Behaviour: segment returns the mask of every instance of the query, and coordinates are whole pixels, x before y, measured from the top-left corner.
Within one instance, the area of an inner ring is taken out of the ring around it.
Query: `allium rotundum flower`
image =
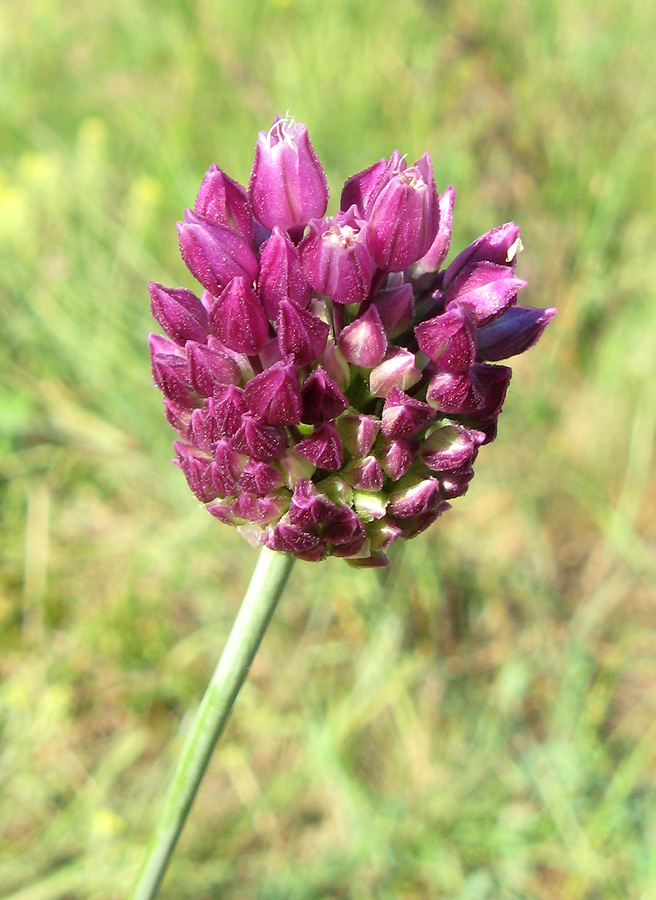
[[[151,312],[167,336],[150,335],[153,376],[163,394],[167,418],[178,434],[175,461],[197,497],[219,521],[236,526],[249,541],[311,561],[337,555],[356,565],[385,565],[385,549],[395,540],[419,535],[468,489],[479,447],[493,440],[512,370],[496,363],[533,346],[557,310],[517,306],[517,294],[527,283],[514,275],[520,245],[519,228],[510,222],[482,235],[443,269],[449,249],[455,192],[451,186],[438,196],[428,153],[410,167],[398,151],[347,180],[337,216],[325,217],[328,195],[325,175],[304,126],[278,116],[268,132],[260,132],[248,191],[212,165],[204,178],[194,207],[178,225],[182,258],[203,289],[198,296],[186,289],[150,284]]]

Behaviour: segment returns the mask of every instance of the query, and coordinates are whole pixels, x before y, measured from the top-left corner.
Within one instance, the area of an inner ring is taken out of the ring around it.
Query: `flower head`
[[[450,246],[455,191],[451,186],[438,196],[428,153],[410,167],[398,151],[347,180],[338,215],[324,218],[328,196],[326,178],[304,127],[287,116],[259,135],[248,192],[212,164],[202,183],[195,205],[178,225],[182,258],[204,292],[150,284],[151,312],[167,336],[150,335],[153,376],[164,397],[166,417],[177,433],[175,460],[196,496],[219,521],[238,527],[248,540],[313,562],[334,554],[356,565],[386,565],[385,549],[396,539],[418,535],[467,490],[480,447],[493,440],[511,375],[510,367],[492,364],[522,352],[536,343],[556,311],[516,305],[517,294],[527,283],[514,275],[521,243],[518,226],[510,222],[482,235],[443,269]]]

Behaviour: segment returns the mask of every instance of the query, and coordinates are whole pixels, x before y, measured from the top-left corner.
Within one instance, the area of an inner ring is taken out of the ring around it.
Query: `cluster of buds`
[[[163,394],[167,419],[179,435],[175,460],[195,495],[219,521],[236,526],[249,541],[311,561],[337,555],[356,565],[386,565],[385,549],[395,540],[418,535],[467,490],[479,446],[492,441],[511,375],[508,366],[490,364],[522,352],[535,343],[556,310],[516,306],[517,292],[527,284],[515,276],[520,229],[511,222],[486,233],[442,269],[450,244],[454,189],[438,194],[428,153],[411,166],[398,152],[346,180],[338,214],[325,217],[328,201],[326,177],[303,125],[277,116],[269,132],[260,132],[247,191],[212,164],[203,181],[194,206],[178,225],[181,257],[204,290],[199,298],[190,290],[150,284],[152,314],[166,334],[149,336],[154,379]]]

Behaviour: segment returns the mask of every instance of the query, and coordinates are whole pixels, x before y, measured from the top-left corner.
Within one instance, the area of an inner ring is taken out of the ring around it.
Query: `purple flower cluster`
[[[236,526],[250,542],[314,561],[337,555],[356,565],[385,565],[385,550],[394,540],[418,535],[467,490],[479,446],[493,440],[512,370],[493,364],[532,347],[556,311],[515,305],[518,292],[527,283],[514,275],[520,243],[519,228],[510,222],[483,235],[441,269],[450,247],[454,189],[438,195],[428,153],[411,166],[398,152],[346,180],[338,214],[325,217],[328,200],[326,177],[303,125],[277,116],[270,130],[259,134],[248,191],[212,164],[203,181],[193,210],[187,210],[178,228],[182,259],[204,290],[199,299],[191,290],[150,284],[152,314],[167,334],[149,336],[154,380],[163,394],[167,418],[178,434],[175,463],[184,473],[192,491],[218,520]]]

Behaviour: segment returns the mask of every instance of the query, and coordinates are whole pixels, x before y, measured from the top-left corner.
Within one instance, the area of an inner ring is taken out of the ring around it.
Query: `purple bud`
[[[470,268],[480,262],[490,262],[500,266],[510,265],[514,268],[518,252],[523,249],[520,238],[520,229],[513,222],[509,222],[495,228],[481,236],[458,255],[448,267],[445,273],[444,286],[446,287],[466,268]]]
[[[432,477],[420,481],[410,486],[395,492],[391,495],[388,507],[389,514],[400,519],[434,513],[441,507],[442,503],[438,480]]]
[[[344,446],[353,457],[360,458],[366,457],[371,451],[380,429],[380,423],[371,416],[351,414],[340,417],[338,424],[339,432]]]
[[[322,536],[325,541],[334,548],[335,556],[350,556],[358,552],[364,543],[366,536],[364,525],[355,512],[347,506],[341,506],[336,516],[322,529]]]
[[[393,176],[379,194],[368,216],[370,231],[369,237],[371,253],[377,266],[385,272],[400,272],[422,257],[430,247],[436,237],[439,221],[439,211],[438,198],[429,154],[425,154],[414,166],[406,168]]]
[[[388,351],[382,362],[371,371],[369,378],[370,389],[373,395],[379,397],[387,397],[391,390],[395,388],[406,390],[418,382],[421,378],[421,372],[417,369],[415,355],[403,347],[396,347]]]
[[[303,386],[301,392],[303,407],[301,421],[308,424],[316,424],[324,420],[332,420],[338,417],[348,406],[348,400],[334,381],[329,378],[322,366],[317,366]]]
[[[410,397],[397,388],[393,388],[386,399],[382,411],[382,423],[381,428],[383,436],[391,438],[407,438],[421,431],[435,416],[435,410],[428,404]]]
[[[192,491],[201,502],[207,503],[216,498],[219,493],[212,476],[213,459],[198,452],[192,447],[182,442],[177,441],[172,445],[178,457],[172,461],[183,472]]]
[[[190,434],[191,419],[192,409],[182,407],[172,401],[164,398],[165,415],[168,422],[181,437],[185,438],[189,438]]]
[[[282,354],[293,358],[294,363],[298,366],[303,366],[311,364],[321,356],[324,350],[330,329],[329,325],[307,310],[298,307],[290,300],[283,299],[280,303],[277,320],[277,338],[279,347]]]
[[[284,361],[276,363],[248,382],[244,390],[244,399],[249,409],[263,421],[271,425],[292,425],[300,423],[302,406],[301,398],[296,369]]]
[[[279,427],[268,425],[262,422],[259,418],[245,413],[241,418],[240,426],[233,438],[232,443],[235,450],[258,461],[268,461],[281,458],[286,447],[286,439],[284,431]]]
[[[236,516],[258,524],[265,524],[278,519],[283,511],[283,505],[281,499],[275,496],[268,496],[262,497],[250,492],[245,492],[240,494],[232,507],[232,511]]]
[[[243,187],[223,173],[216,165],[212,164],[204,177],[195,202],[194,211],[212,223],[226,226],[243,236],[247,243],[251,244],[253,240],[253,223],[246,192]]]
[[[414,330],[420,350],[441,368],[454,372],[467,372],[475,360],[476,354],[476,331],[468,308],[458,303],[453,303],[444,313],[421,323]]]
[[[445,499],[454,499],[465,494],[468,488],[470,482],[474,475],[474,471],[470,463],[465,463],[459,469],[445,473],[440,478],[440,487],[442,495]]]
[[[517,292],[528,284],[527,282],[514,276],[512,267],[483,261],[463,270],[450,284],[445,293],[445,303],[448,305],[456,301],[469,309],[477,326],[483,326],[501,314],[515,303]]]
[[[319,468],[331,471],[340,469],[343,463],[343,454],[341,442],[336,428],[328,422],[324,422],[315,427],[313,433],[296,444],[294,449],[302,457],[308,460]]]
[[[155,383],[167,399],[182,407],[195,407],[199,400],[192,388],[188,363],[183,350],[176,344],[160,335],[149,334],[148,339],[151,356],[152,372]]]
[[[279,303],[284,299],[290,299],[298,306],[306,308],[311,298],[311,288],[302,270],[298,251],[285,232],[275,226],[270,238],[260,248],[260,270],[258,280],[258,292],[268,318],[273,321],[277,319]]]
[[[371,305],[365,312],[342,330],[339,336],[338,343],[339,350],[346,361],[354,365],[369,369],[381,362],[387,349],[387,337],[379,314],[375,306]]]
[[[437,272],[447,255],[450,248],[453,212],[455,197],[455,190],[451,185],[439,198],[438,202],[439,208],[439,226],[434,240],[427,252],[413,267],[413,278],[418,278],[427,273]]]
[[[222,291],[212,308],[210,319],[213,329],[221,341],[232,350],[252,355],[257,354],[266,344],[269,334],[269,324],[259,300],[246,278],[239,277],[231,280],[227,287]]]
[[[229,386],[218,392],[213,405],[214,414],[221,437],[232,438],[240,428],[243,415],[247,412],[247,408],[242,389],[235,386]]]
[[[414,301],[412,285],[408,283],[398,287],[378,292],[373,302],[379,314],[385,331],[390,339],[403,333],[412,323],[414,316]]]
[[[247,461],[239,479],[238,485],[243,490],[258,496],[262,496],[271,492],[275,491],[283,485],[283,476],[280,468],[269,463],[265,462],[259,462],[251,459]]]
[[[281,360],[282,356],[278,342],[277,337],[269,338],[258,355],[263,370],[270,367]],[[252,373],[250,377],[254,377],[254,373]]]
[[[479,446],[483,443],[485,436],[482,432],[468,428],[455,423],[449,423],[437,428],[428,435],[419,448],[418,456],[430,470],[438,472],[448,472],[472,463],[476,456]]]
[[[318,218],[324,215],[328,200],[328,190],[325,174],[309,139],[307,128],[288,116],[284,118],[276,117],[269,131],[259,133],[249,185],[249,196],[254,214],[259,221],[269,229],[273,229],[276,225],[285,230],[304,227],[311,218]]]
[[[190,341],[186,346],[186,351],[192,384],[195,390],[205,397],[211,397],[227,385],[238,385],[241,380],[241,373],[237,364],[233,359],[219,349]]]
[[[439,372],[432,378],[427,391],[427,400],[436,409],[447,413],[463,415],[480,419],[488,419],[498,415],[501,409],[512,373],[510,368],[503,366],[492,366],[481,363],[473,365],[468,374],[455,374],[447,372]]]
[[[326,551],[325,544],[315,531],[307,530],[302,527],[281,522],[266,534],[265,544],[269,549],[289,553],[298,558],[310,561],[318,561],[324,558]]]
[[[384,474],[380,464],[375,456],[370,455],[364,458],[351,461],[344,470],[344,475],[352,486],[357,489],[376,492],[381,491],[384,483]]]
[[[159,284],[151,282],[148,287],[151,298],[151,312],[153,316],[172,340],[181,345],[190,340],[199,342],[204,344],[207,340],[209,328],[209,323],[207,313],[200,301],[191,291],[181,288],[176,289],[172,288],[168,289]]]
[[[296,485],[291,499],[288,514],[289,520],[292,524],[307,527],[316,525],[324,526],[340,517],[340,507],[330,501],[326,495],[310,480],[300,480]]]
[[[373,273],[373,266],[367,240],[367,226],[364,220],[358,218],[354,206],[344,213],[339,213],[337,218],[315,219],[310,222],[308,233],[298,246],[304,273],[315,290],[341,304],[359,303],[368,295]]]
[[[237,453],[226,439],[222,439],[217,442],[214,454],[214,461],[213,477],[221,496],[228,496],[236,493],[238,480],[244,464],[244,457]]]
[[[415,457],[417,449],[416,443],[407,439],[399,438],[398,439],[384,440],[378,454],[381,465],[384,471],[393,481],[397,481],[407,473]]]
[[[192,412],[190,425],[193,442],[200,450],[212,453],[217,442],[222,436],[215,418],[213,400],[210,399],[206,407],[200,409],[196,409]]]
[[[212,223],[188,210],[185,213],[185,221],[177,224],[182,258],[193,276],[214,296],[218,296],[226,285],[235,277],[244,277],[248,283],[252,282],[257,274],[258,266],[257,259],[248,242],[239,234],[227,226]]]
[[[350,177],[346,182],[342,191],[340,206],[342,211],[348,210],[352,205],[356,206],[359,217],[366,218],[379,194],[394,175],[406,168],[406,164],[399,151],[394,150],[389,160],[382,158],[372,166]]]
[[[442,502],[433,510],[407,518],[399,517],[402,530],[402,535],[404,539],[410,539],[417,536],[424,531],[437,520],[441,514],[450,508],[450,504],[446,502]]]
[[[497,319],[477,332],[477,351],[479,360],[494,361],[505,359],[524,352],[537,342],[547,325],[556,314],[556,308],[537,309],[529,307],[513,306]]]

